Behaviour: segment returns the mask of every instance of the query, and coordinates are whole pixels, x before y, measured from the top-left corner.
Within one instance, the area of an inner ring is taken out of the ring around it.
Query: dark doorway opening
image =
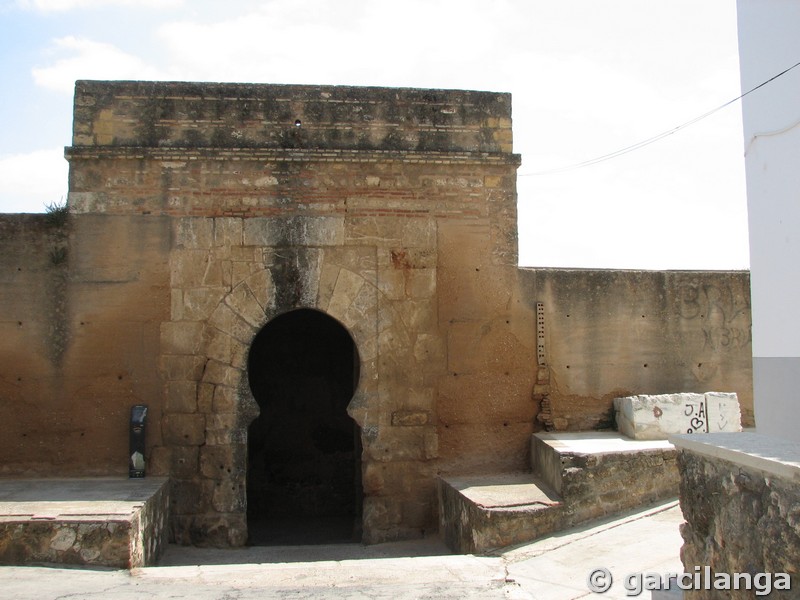
[[[299,309],[278,316],[264,326],[254,339],[248,355],[249,384],[261,413],[248,429],[247,507],[250,545],[312,544],[360,541],[362,503],[359,429],[346,411],[358,383],[359,359],[356,346],[348,331],[336,320],[317,310]]]

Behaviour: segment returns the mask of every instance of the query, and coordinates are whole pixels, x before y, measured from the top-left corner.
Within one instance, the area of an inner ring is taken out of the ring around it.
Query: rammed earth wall
[[[444,473],[526,470],[530,432],[543,427],[574,430],[608,427],[613,396],[717,389],[737,392],[745,410],[751,406],[748,282],[746,273],[654,273],[611,271],[521,270],[517,268],[516,171],[521,159],[512,152],[510,95],[484,92],[343,87],[121,82],[77,82],[73,144],[65,151],[70,164],[69,218],[55,230],[46,229],[43,217],[2,216],[0,243],[0,414],[10,434],[0,437],[0,473],[7,475],[127,474],[127,424],[131,404],[148,404],[148,472],[172,478],[172,531],[178,542],[235,545],[245,543],[248,428],[259,411],[249,382],[247,360],[254,337],[276,316],[301,308],[324,312],[347,330],[357,349],[359,377],[348,411],[359,430],[363,539],[369,542],[417,536],[436,527],[435,475]],[[537,309],[545,321],[541,339],[537,335]]]

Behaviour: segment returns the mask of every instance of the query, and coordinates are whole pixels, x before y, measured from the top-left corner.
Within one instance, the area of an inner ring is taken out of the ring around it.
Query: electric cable
[[[634,151],[656,142],[698,122],[742,99],[753,92],[777,79],[799,66],[800,61],[790,67],[768,79],[737,97],[713,109],[680,125],[637,143],[598,157],[570,165],[536,172],[518,174],[518,177],[535,176],[563,172],[585,167],[609,160]]]

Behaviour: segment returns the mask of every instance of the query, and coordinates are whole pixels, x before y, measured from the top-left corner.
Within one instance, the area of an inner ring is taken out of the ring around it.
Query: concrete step
[[[0,479],[0,565],[24,565],[40,563],[65,564],[128,568],[153,565],[167,544],[169,500],[168,480],[164,478],[125,479],[119,478],[75,479]]]
[[[665,440],[633,440],[617,432],[594,432],[537,433],[532,436],[531,451],[532,470],[563,498],[569,510],[573,524],[645,505],[678,495],[679,476],[676,462],[677,453],[673,445]]]
[[[503,474],[460,477],[440,477],[438,484],[440,515],[440,535],[454,552],[465,554],[483,553],[489,550],[537,539],[556,531],[561,521],[562,502],[558,495],[540,479],[528,473]]]
[[[533,435],[531,445],[532,474],[515,474],[451,477],[441,477],[439,483],[440,515],[440,534],[453,551],[461,553],[481,553],[501,547],[531,541],[588,521],[677,496],[679,480],[675,448],[666,440],[640,441],[632,440],[616,432],[583,432],[579,433],[542,433]]]

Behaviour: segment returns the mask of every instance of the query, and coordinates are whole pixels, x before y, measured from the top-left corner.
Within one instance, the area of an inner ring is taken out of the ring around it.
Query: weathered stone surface
[[[206,416],[201,414],[169,414],[163,418],[163,435],[166,443],[176,446],[188,446],[199,445],[203,443],[205,439]]]
[[[745,272],[570,270],[548,269],[520,269],[521,296],[541,302],[544,308],[546,360],[556,386],[548,393],[552,418],[544,425],[554,429],[554,419],[560,419],[558,429],[577,431],[609,427],[613,398],[633,395],[718,390],[736,391],[742,410],[742,425],[753,426],[751,325],[750,314],[749,274]]]
[[[197,354],[203,339],[203,324],[191,321],[175,321],[161,324],[161,346],[163,354]]]
[[[680,529],[684,542],[681,552],[685,572],[705,574],[705,567],[709,567],[713,583],[719,573],[731,575],[736,573],[749,574],[753,578],[759,573],[772,573],[769,598],[795,598],[800,580],[800,527],[797,516],[800,511],[800,491],[796,479],[788,480],[726,460],[701,455],[689,450],[680,450],[678,460],[681,477],[680,488],[681,506],[686,522]],[[761,581],[754,580],[749,591],[743,585],[737,590],[700,589],[686,592],[686,597],[699,600],[741,600],[753,598],[758,590],[765,595],[767,581],[762,577]],[[775,589],[778,573],[789,574],[791,590]]]
[[[250,422],[260,412],[248,380],[248,353],[259,330],[272,319],[301,308],[325,312],[344,326],[358,347],[359,382],[347,410],[361,429],[361,468],[380,464],[387,472],[365,487],[365,499],[394,493],[391,509],[365,511],[365,540],[416,536],[435,501],[431,487],[435,470],[524,469],[540,402],[546,427],[580,428],[610,426],[612,397],[669,390],[730,389],[739,392],[747,416],[750,358],[746,274],[660,274],[516,269],[516,155],[512,154],[509,95],[459,91],[213,84],[80,82],[76,88],[75,145],[67,150],[70,169],[69,227],[49,229],[43,219],[0,217],[0,365],[0,415],[13,435],[0,437],[0,474],[124,473],[127,439],[119,433],[134,402],[150,405],[148,444],[160,469],[178,471],[182,488],[202,497],[190,508],[191,494],[183,491],[174,534],[182,543],[244,543],[246,519],[240,497],[218,491],[194,459],[179,468],[171,461],[203,446],[246,444]],[[547,325],[542,363],[537,360],[536,302],[544,303]],[[540,367],[548,370],[546,382],[536,376]],[[37,411],[24,408],[36,397]]]
[[[426,411],[416,411],[404,410],[402,411],[396,411],[392,413],[392,417],[391,419],[392,425],[399,426],[420,426],[428,424],[430,417],[430,413]]]
[[[47,563],[122,568],[136,568],[155,564],[167,544],[169,505],[169,487],[166,479],[149,478],[135,481],[111,479],[97,480],[6,480],[0,484],[0,496],[11,505],[14,514],[0,513],[0,565],[17,565]]]
[[[459,553],[478,553],[542,537],[564,526],[568,520],[566,511],[557,497],[542,490],[536,486],[536,480],[529,474],[509,474],[499,477],[488,476],[489,481],[507,485],[511,482],[531,489],[523,502],[512,501],[508,506],[498,505],[490,507],[481,507],[462,493],[465,486],[487,484],[486,478],[442,478],[438,479],[439,519],[440,536],[453,551]]]
[[[741,416],[738,399],[735,393],[708,392],[704,394],[690,393],[633,396],[614,399],[617,427],[619,431],[634,439],[666,439],[669,434],[704,432],[730,432],[741,431]]]
[[[198,407],[197,396],[197,383],[190,381],[171,381],[166,384],[165,397],[165,410],[176,413],[191,413],[196,412]]]

